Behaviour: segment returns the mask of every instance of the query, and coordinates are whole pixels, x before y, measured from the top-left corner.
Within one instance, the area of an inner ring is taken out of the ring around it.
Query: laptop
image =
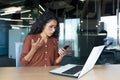
[[[84,65],[71,64],[67,64],[63,66],[61,66],[55,69],[49,71],[50,73],[60,75],[72,77],[79,78],[81,77],[92,69],[93,69],[94,66],[100,55],[105,47],[105,45],[99,45],[101,46],[97,46],[93,47],[93,48],[89,56]]]

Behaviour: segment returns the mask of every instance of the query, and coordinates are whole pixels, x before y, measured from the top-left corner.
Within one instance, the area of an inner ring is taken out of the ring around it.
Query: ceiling
[[[0,10],[3,10],[1,9],[6,8],[12,6],[24,6],[23,10],[24,9],[32,9],[34,13],[34,9],[38,9],[39,7],[38,8],[39,3],[42,7],[44,7],[45,10],[50,10],[56,13],[57,16],[62,17],[77,17],[86,18],[86,16],[87,16],[92,19],[97,18],[97,14],[102,15],[100,16],[108,15],[112,15],[116,14],[117,5],[117,1],[119,0],[87,0],[83,1],[77,0],[0,0]],[[38,10],[42,11],[41,9]]]

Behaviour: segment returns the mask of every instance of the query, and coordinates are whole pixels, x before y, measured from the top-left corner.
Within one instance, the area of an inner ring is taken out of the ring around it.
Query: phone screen
[[[65,48],[63,49],[67,49],[69,46],[70,45],[67,45],[63,47]]]

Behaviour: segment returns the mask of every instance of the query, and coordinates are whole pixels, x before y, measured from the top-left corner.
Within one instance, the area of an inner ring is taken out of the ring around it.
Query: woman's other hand
[[[66,55],[66,51],[67,53],[66,49],[62,48],[61,49],[60,48],[58,52],[60,56],[62,56]]]
[[[36,42],[32,39],[31,43],[32,47],[32,49],[33,49],[37,50],[43,43],[44,42],[43,38],[40,39],[39,37]]]
[[[69,48],[68,46],[65,50],[64,48],[59,49],[58,53],[59,53],[60,56],[63,56],[67,54],[68,53],[70,53],[70,55],[73,51],[70,45]]]

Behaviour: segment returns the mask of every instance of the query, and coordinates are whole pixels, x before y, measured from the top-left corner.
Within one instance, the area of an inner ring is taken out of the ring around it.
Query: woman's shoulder
[[[50,38],[54,41],[58,41],[56,38],[52,37]]]
[[[28,40],[33,39],[37,39],[39,37],[38,34],[28,34],[25,39],[30,39]]]
[[[31,34],[27,35],[27,37],[33,38],[40,37],[39,34]]]
[[[53,44],[57,44],[58,40],[56,38],[52,37],[51,36],[51,40],[55,43]]]

